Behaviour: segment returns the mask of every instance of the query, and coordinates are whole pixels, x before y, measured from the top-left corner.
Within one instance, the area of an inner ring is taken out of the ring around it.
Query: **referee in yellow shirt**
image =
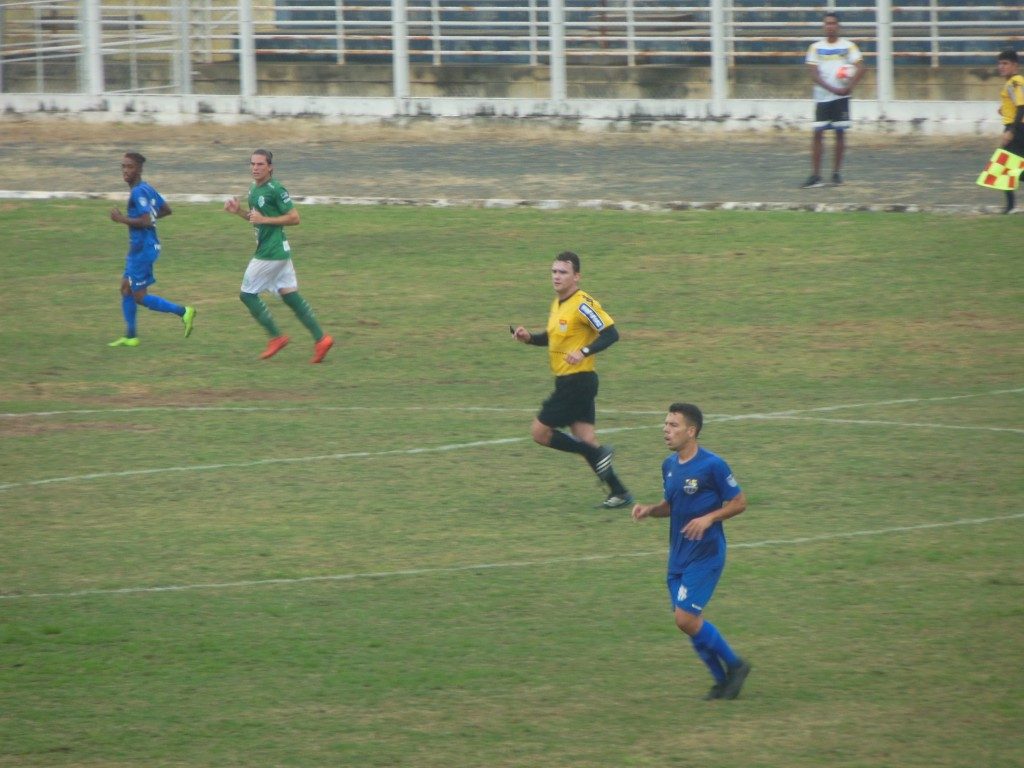
[[[618,478],[612,466],[613,449],[599,444],[595,431],[596,409],[595,402],[598,391],[598,379],[593,356],[616,342],[619,336],[613,320],[593,297],[580,289],[580,260],[577,254],[567,251],[558,254],[551,267],[552,281],[556,296],[552,303],[546,331],[533,334],[521,325],[511,330],[515,339],[526,344],[548,347],[550,364],[555,377],[555,390],[544,402],[531,427],[531,436],[538,444],[583,456],[598,477],[608,485],[610,494],[598,507],[612,509],[631,505],[635,499]],[[571,435],[561,431],[560,427],[569,427]]]
[[[1024,156],[1024,78],[1019,71],[1019,58],[1015,49],[1007,49],[998,54],[997,65],[999,75],[1007,79],[1000,90],[1001,101],[999,111],[1003,124],[1002,147],[1015,155]],[[1008,214],[1022,212],[1024,209],[1015,208],[1015,196],[1013,190],[1007,190],[1005,194],[1007,203],[1004,212]]]

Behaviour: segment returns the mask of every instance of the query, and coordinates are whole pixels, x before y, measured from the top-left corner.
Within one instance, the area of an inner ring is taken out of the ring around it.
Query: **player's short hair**
[[[270,150],[262,149],[257,149],[252,152],[252,155],[259,155],[263,156],[266,160],[268,165],[273,165],[273,154]]]
[[[823,17],[823,21],[826,19],[831,18],[835,19],[837,23],[841,22],[837,13],[833,11],[827,11]]]
[[[130,159],[142,168],[147,159],[141,154],[137,152],[126,152],[124,156]]]
[[[1015,49],[1006,49],[999,54],[997,58],[998,61],[1008,61],[1016,63],[1019,61],[1018,54]]]
[[[670,405],[668,409],[670,413],[676,413],[682,415],[688,424],[696,427],[696,435],[699,436],[703,423],[703,415],[700,409],[696,405],[682,402],[677,402]]]
[[[557,261],[567,262],[573,264],[574,273],[579,273],[581,268],[580,265],[580,259],[578,255],[571,251],[563,251],[557,255],[556,260]]]

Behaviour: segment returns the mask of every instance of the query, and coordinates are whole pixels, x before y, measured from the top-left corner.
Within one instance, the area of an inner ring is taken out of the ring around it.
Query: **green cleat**
[[[138,337],[122,337],[107,344],[110,347],[139,347],[140,341]]]
[[[184,327],[184,337],[187,338],[192,334],[196,312],[196,308],[189,306],[187,306],[181,319]]]

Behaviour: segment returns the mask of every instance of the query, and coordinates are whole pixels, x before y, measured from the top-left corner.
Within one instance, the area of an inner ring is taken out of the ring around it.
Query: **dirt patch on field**
[[[342,124],[292,118],[238,125],[196,124],[177,126],[80,123],[66,117],[0,119],[0,189],[123,193],[119,164],[123,151],[134,150],[147,155],[146,178],[165,194],[240,194],[248,187],[248,156],[258,146],[274,151],[276,176],[296,196],[381,197],[415,199],[525,199],[814,203],[832,202],[934,205],[999,205],[1002,197],[973,183],[994,146],[994,137],[901,137],[851,132],[843,186],[805,190],[798,188],[809,172],[809,137],[799,131],[710,133],[653,125],[628,131],[597,131],[513,120],[471,121],[413,120],[403,124]],[[825,156],[831,157],[830,136]]]

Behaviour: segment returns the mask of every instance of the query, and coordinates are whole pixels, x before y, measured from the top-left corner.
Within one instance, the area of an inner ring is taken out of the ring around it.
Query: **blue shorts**
[[[143,289],[155,283],[156,279],[154,273],[154,265],[156,257],[141,256],[127,256],[125,270],[122,276],[130,281],[130,287],[133,292]]]
[[[667,578],[667,585],[673,610],[677,608],[694,615],[700,615],[710,601],[723,570],[719,565],[711,568],[690,568],[683,574],[669,574]]]

